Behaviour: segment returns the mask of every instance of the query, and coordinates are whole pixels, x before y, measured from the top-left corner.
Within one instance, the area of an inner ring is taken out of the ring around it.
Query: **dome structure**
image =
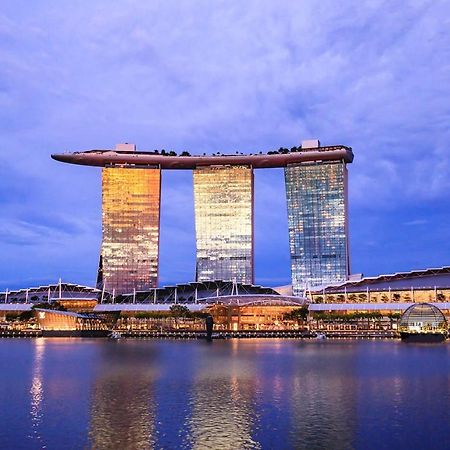
[[[409,307],[403,314],[399,323],[399,330],[401,334],[416,335],[427,335],[441,335],[446,336],[448,328],[446,318],[440,309],[433,305],[428,303],[419,303]]]

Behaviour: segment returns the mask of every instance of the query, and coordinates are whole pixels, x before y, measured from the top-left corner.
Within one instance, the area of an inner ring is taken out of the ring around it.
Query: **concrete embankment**
[[[315,332],[307,334],[299,331],[280,331],[220,331],[213,333],[213,339],[250,338],[312,339],[316,338]],[[206,333],[197,331],[153,331],[136,330],[132,331],[121,332],[123,337],[140,338],[180,339],[202,339],[206,338]],[[348,332],[342,331],[324,332],[326,338],[349,339],[390,339],[399,337],[396,332],[390,331],[354,331]]]
[[[296,331],[256,331],[220,331],[213,333],[213,339],[252,338],[269,338],[292,339],[313,339],[316,337],[314,333],[305,334],[304,332]],[[206,332],[202,331],[186,331],[182,330],[164,331],[128,330],[119,332],[124,338],[171,339],[206,339]],[[106,337],[106,331],[81,333],[79,332],[44,332],[41,330],[26,330],[20,331],[14,330],[0,330],[0,338],[20,338],[43,337]],[[393,331],[328,331],[324,333],[326,338],[335,339],[391,339],[399,337],[397,333]]]
[[[41,337],[42,335],[42,330],[20,330],[22,331],[14,330],[0,330],[0,338],[16,338],[14,337],[20,338]]]

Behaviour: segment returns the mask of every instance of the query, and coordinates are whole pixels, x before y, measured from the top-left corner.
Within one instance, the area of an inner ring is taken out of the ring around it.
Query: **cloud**
[[[78,276],[75,267],[96,267],[100,234],[100,177],[97,169],[68,166],[49,160],[50,153],[65,150],[112,147],[118,142],[136,142],[141,149],[167,148],[194,153],[238,150],[248,152],[298,145],[302,139],[318,137],[325,144],[341,143],[354,147],[355,161],[349,168],[352,223],[364,226],[366,214],[385,215],[407,210],[398,222],[405,223],[437,202],[448,205],[450,121],[448,70],[450,65],[448,3],[441,0],[406,1],[399,4],[382,0],[370,1],[277,2],[266,0],[242,2],[234,1],[97,1],[66,4],[48,1],[34,2],[5,0],[0,15],[0,205],[12,224],[0,247],[3,253],[10,251],[11,242],[16,241],[16,258],[27,259],[27,250],[18,248],[20,240],[43,240],[42,248],[52,244],[45,231],[50,222],[60,236],[59,249],[62,256],[73,250],[64,233],[88,237],[79,241],[78,259],[70,264],[74,279]],[[269,279],[274,266],[283,280],[289,275],[285,230],[284,193],[281,174],[271,188],[271,176],[257,173],[257,275]],[[192,240],[193,221],[190,178],[184,173],[172,173],[163,184],[163,219],[162,254],[165,278],[172,277],[169,262],[181,254],[186,261],[185,276],[192,272],[193,251]],[[360,259],[358,271],[381,272],[384,266]],[[58,270],[40,262],[26,269],[37,275]],[[352,240],[352,249],[364,248],[364,241]],[[398,264],[409,266],[407,251]],[[263,238],[274,229],[270,239]]]
[[[429,223],[429,221],[425,219],[416,219],[410,221],[404,222],[404,225],[408,226],[412,226],[425,225]]]

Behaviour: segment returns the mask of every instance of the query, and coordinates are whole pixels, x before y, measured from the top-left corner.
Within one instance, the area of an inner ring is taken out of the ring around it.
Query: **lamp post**
[[[102,290],[101,299],[101,303],[103,303],[104,299],[105,290],[106,280],[103,283]]]

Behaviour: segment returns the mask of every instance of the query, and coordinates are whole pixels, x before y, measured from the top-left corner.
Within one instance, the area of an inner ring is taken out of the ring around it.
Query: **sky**
[[[299,145],[303,139],[320,138],[322,145],[344,144],[352,147],[356,158],[349,168],[349,200],[351,272],[371,275],[450,265],[450,2],[438,0],[390,1],[375,0],[229,1],[191,0],[57,1],[1,0],[0,15],[0,289],[33,286],[59,280],[94,285],[101,239],[101,169],[58,163],[50,158],[51,153],[113,147],[120,142],[134,142],[140,150],[163,149],[195,153],[232,152],[256,152]],[[276,286],[290,283],[287,217],[283,169],[269,169],[255,172],[255,271],[257,284]],[[162,193],[160,284],[193,281],[195,272],[195,246],[192,175],[189,171],[164,171]]]

